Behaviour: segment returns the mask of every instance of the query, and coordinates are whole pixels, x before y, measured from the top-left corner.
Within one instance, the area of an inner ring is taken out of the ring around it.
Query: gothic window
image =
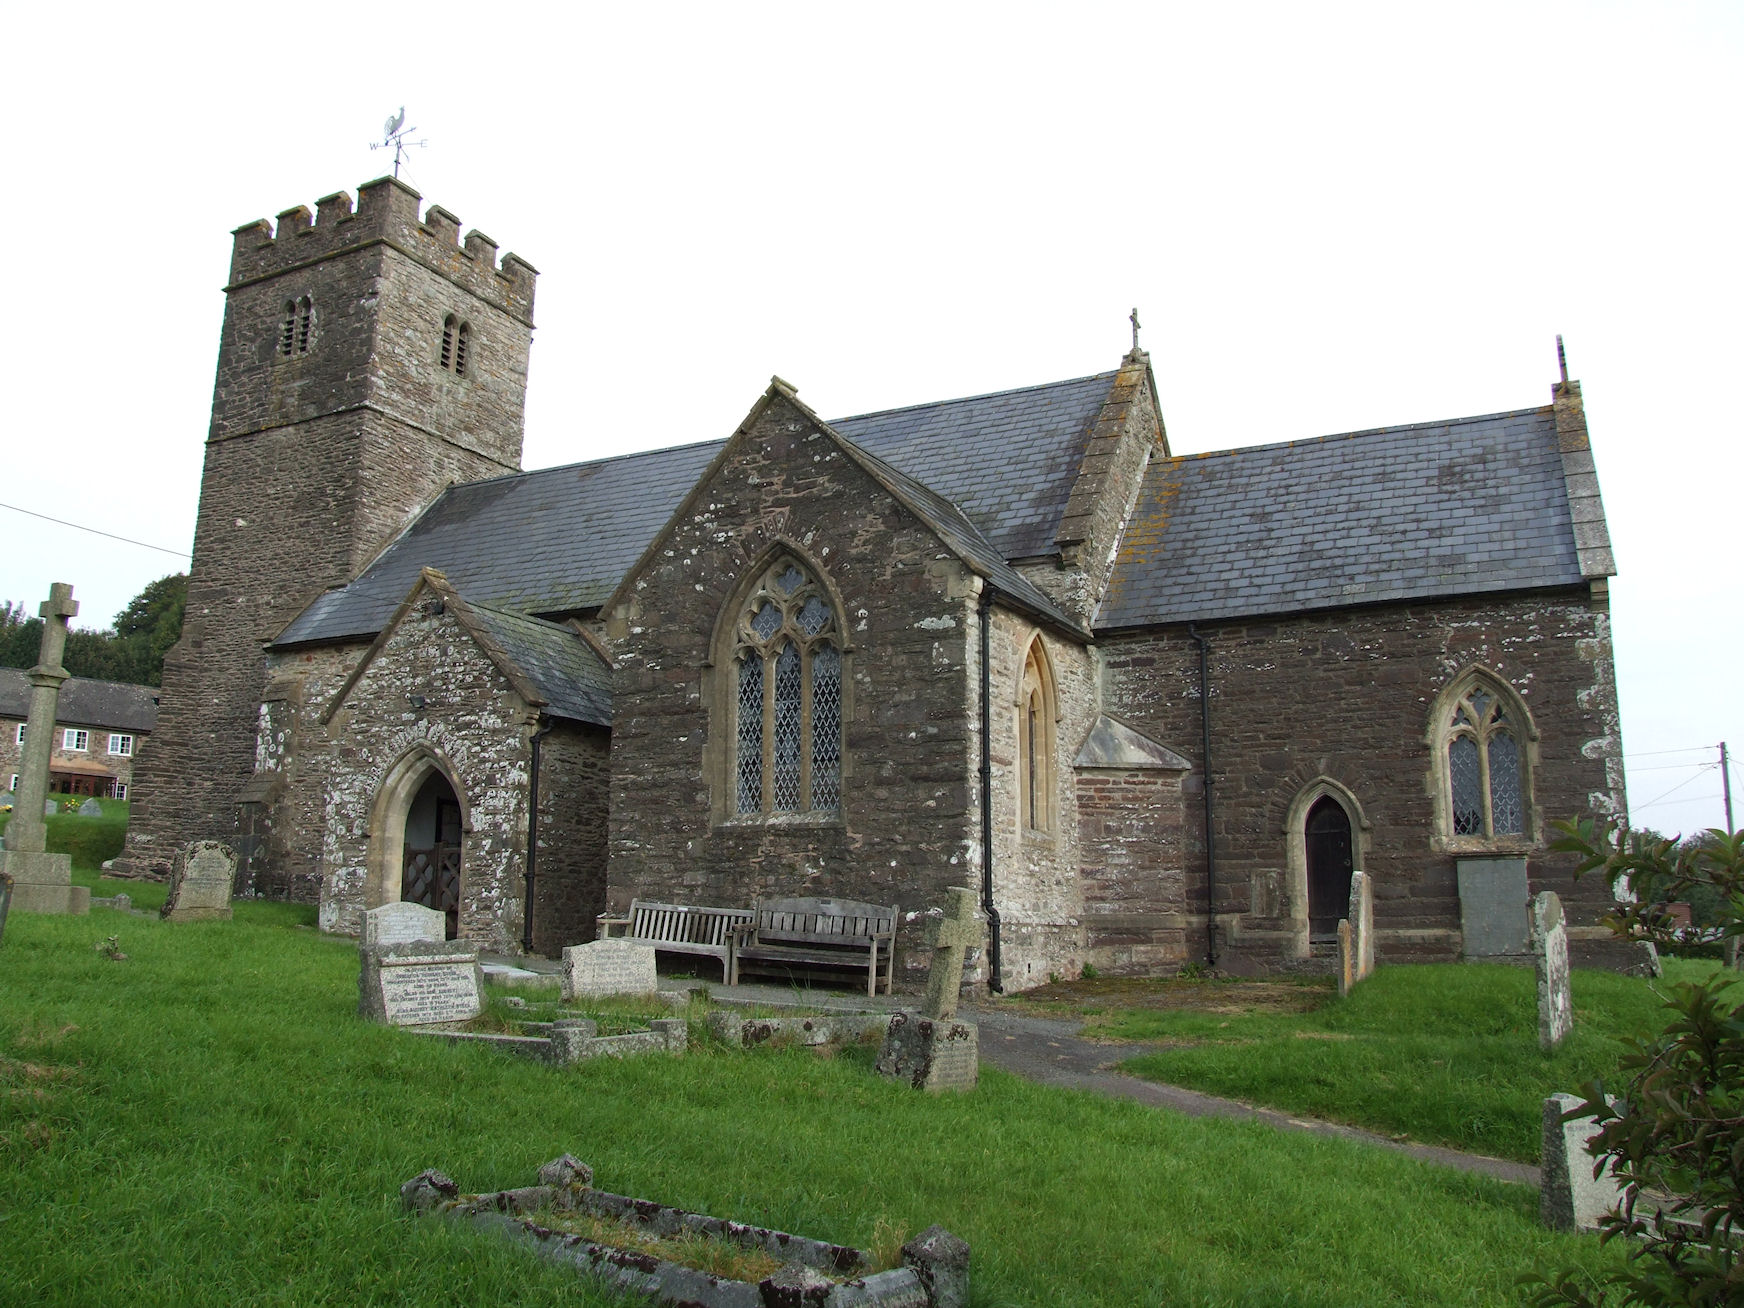
[[[1441,701],[1437,758],[1445,834],[1460,843],[1520,841],[1529,837],[1531,826],[1531,793],[1528,746],[1534,735],[1523,704],[1500,683],[1484,674],[1475,674],[1458,683]]]
[[[783,557],[761,576],[739,613],[733,636],[734,762],[731,771],[736,815],[833,812],[841,808],[843,668],[838,617],[823,587],[793,560]]]
[[[469,364],[470,338],[470,325],[451,313],[443,321],[439,360],[440,368],[451,371],[457,376],[466,376]]]
[[[1030,645],[1019,686],[1017,709],[1018,767],[1018,803],[1021,829],[1027,833],[1045,834],[1054,831],[1055,789],[1054,755],[1055,723],[1053,682],[1039,636]]]
[[[299,298],[287,299],[285,303],[277,341],[278,354],[282,357],[288,357],[294,354],[307,354],[310,350],[312,339],[313,313],[311,296],[305,295]]]

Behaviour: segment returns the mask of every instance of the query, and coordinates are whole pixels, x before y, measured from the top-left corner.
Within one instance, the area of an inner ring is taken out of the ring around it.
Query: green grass
[[[47,851],[71,854],[75,871],[97,872],[102,862],[119,856],[122,849],[131,805],[127,801],[99,799],[104,814],[100,817],[82,817],[72,812],[62,812],[45,818]],[[75,798],[61,794],[52,794],[47,797],[59,804]],[[0,834],[10,821],[12,813],[0,813]]]
[[[0,1281],[10,1299],[35,1305],[587,1304],[612,1302],[506,1244],[399,1213],[397,1186],[424,1167],[441,1167],[469,1191],[528,1184],[538,1164],[568,1150],[594,1164],[601,1187],[864,1247],[893,1225],[914,1234],[937,1220],[973,1244],[975,1305],[1315,1305],[1509,1302],[1519,1269],[1611,1258],[1594,1243],[1540,1229],[1534,1191],[1411,1162],[1388,1152],[1240,1123],[1198,1120],[986,1073],[975,1093],[934,1099],[874,1077],[868,1050],[821,1058],[801,1050],[732,1051],[700,1040],[686,1057],[604,1060],[562,1070],[363,1023],[356,1018],[356,947],[307,930],[309,909],[239,902],[234,922],[168,924],[95,908],[87,919],[14,915],[0,950]],[[114,933],[128,959],[112,963],[95,946]]]
[[[1581,969],[1572,973],[1576,1030],[1553,1055],[1538,1048],[1535,977],[1531,969],[1497,965],[1453,964],[1381,968],[1348,996],[1306,1013],[1230,1015],[1129,1009],[1096,1019],[1098,1033],[1121,1039],[1183,1042],[1177,1047],[1127,1061],[1122,1068],[1142,1077],[1431,1143],[1523,1161],[1538,1161],[1542,1099],[1554,1092],[1571,1092],[1593,1077],[1613,1078],[1622,1049],[1618,1037],[1660,1025],[1659,1003],[1648,981]],[[1666,981],[1692,977],[1715,964],[1669,960]]]

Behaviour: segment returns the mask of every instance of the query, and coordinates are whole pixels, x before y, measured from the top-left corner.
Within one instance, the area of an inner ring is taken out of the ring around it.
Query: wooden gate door
[[[402,875],[402,900],[437,909],[446,914],[446,938],[457,939],[461,873],[460,812],[457,802],[439,799],[435,826],[438,844],[428,849],[405,848]]]
[[[1347,915],[1353,866],[1352,835],[1349,818],[1341,804],[1329,796],[1318,800],[1309,811],[1305,826],[1309,929],[1310,939],[1336,937],[1337,922]]]

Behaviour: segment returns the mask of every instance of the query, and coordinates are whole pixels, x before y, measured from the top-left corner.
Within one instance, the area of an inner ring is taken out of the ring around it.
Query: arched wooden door
[[[453,789],[440,771],[431,771],[406,812],[400,899],[443,911],[447,918],[446,935],[449,940],[458,938],[462,851],[461,808]]]
[[[1347,916],[1353,867],[1353,845],[1350,819],[1343,806],[1331,796],[1323,796],[1310,809],[1304,827],[1308,897],[1309,939],[1336,937],[1338,920]]]

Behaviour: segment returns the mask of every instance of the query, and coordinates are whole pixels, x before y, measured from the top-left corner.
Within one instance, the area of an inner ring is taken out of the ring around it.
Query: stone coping
[[[402,1203],[410,1212],[443,1215],[527,1243],[542,1257],[574,1266],[577,1271],[627,1293],[646,1295],[658,1303],[689,1308],[837,1308],[967,1308],[969,1246],[936,1224],[902,1247],[903,1267],[870,1273],[870,1257],[861,1250],[592,1189],[592,1168],[567,1154],[541,1167],[537,1185],[485,1194],[461,1194],[456,1184],[441,1172],[429,1169],[401,1186]],[[647,1254],[603,1244],[541,1225],[532,1216],[546,1210],[584,1213],[636,1227],[658,1237],[691,1233],[763,1252],[784,1264],[782,1270],[758,1283],[716,1276]]]
[[[560,1067],[600,1057],[623,1057],[655,1052],[682,1054],[688,1046],[688,1023],[682,1019],[651,1019],[646,1030],[605,1037],[597,1036],[597,1023],[588,1019],[564,1019],[552,1022],[524,1022],[525,1035],[459,1031],[449,1026],[405,1027],[412,1034],[444,1039],[451,1044],[479,1044]]]

